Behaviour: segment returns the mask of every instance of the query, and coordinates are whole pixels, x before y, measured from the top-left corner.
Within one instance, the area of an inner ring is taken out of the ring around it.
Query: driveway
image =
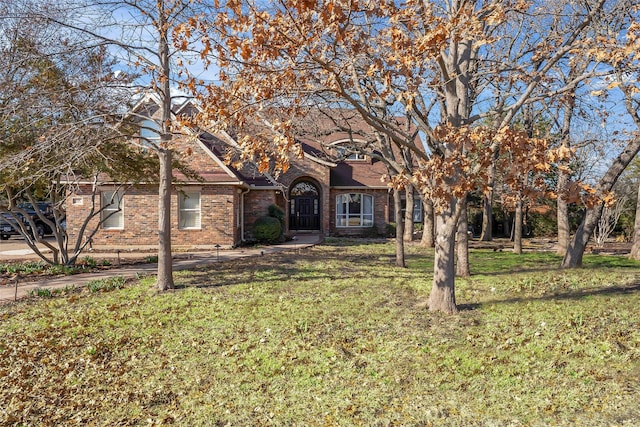
[[[32,250],[28,246],[22,236],[12,236],[7,240],[0,240],[0,262],[8,260],[19,259],[34,255]],[[43,240],[54,242],[54,237],[47,237]],[[48,249],[42,245],[39,246],[46,251]]]

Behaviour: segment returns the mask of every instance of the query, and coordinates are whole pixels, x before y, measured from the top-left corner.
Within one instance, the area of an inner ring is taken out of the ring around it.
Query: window
[[[160,127],[158,122],[150,119],[143,120],[140,125],[140,137],[142,145],[149,145],[156,142],[160,141]]]
[[[423,209],[422,198],[418,195],[414,194],[413,206],[413,223],[423,223]],[[406,210],[406,198],[405,194],[401,194],[401,204],[402,206],[401,211],[404,218]]]
[[[200,192],[185,192],[183,193],[179,193],[178,207],[179,211],[178,213],[179,229],[201,229],[201,213]]]
[[[423,207],[422,198],[418,196],[414,196],[414,200],[413,221],[415,223],[422,223],[423,221]]]
[[[336,146],[336,149],[338,157],[342,158],[345,160],[365,160],[365,155],[361,153],[355,151],[346,147],[340,146]]]
[[[354,193],[355,194],[345,194],[336,196],[336,227],[370,227],[374,225],[373,220],[373,197],[370,195]]]
[[[124,229],[124,222],[123,201],[122,194],[112,191],[102,192],[102,229]]]

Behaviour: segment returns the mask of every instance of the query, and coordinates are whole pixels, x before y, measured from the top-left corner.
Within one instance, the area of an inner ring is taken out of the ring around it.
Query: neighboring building
[[[179,183],[174,186],[172,197],[172,246],[177,247],[191,247],[236,246],[251,238],[253,224],[257,218],[267,214],[269,205],[276,204],[285,212],[285,234],[314,233],[325,235],[362,235],[383,234],[393,217],[392,193],[381,178],[387,172],[384,164],[358,154],[346,155],[344,162],[334,163],[322,159],[320,149],[309,141],[302,141],[304,159],[292,159],[289,170],[276,180],[258,172],[255,166],[248,165],[239,170],[229,166],[223,161],[226,146],[217,138],[207,133],[175,138],[181,153],[191,153],[182,159],[202,177],[201,181],[188,180],[178,174]],[[158,206],[158,185],[136,185],[123,194],[114,194],[116,186],[112,183],[100,186],[100,206],[105,207],[101,217],[107,218],[93,239],[93,245],[127,245],[157,246]],[[87,182],[79,186],[67,205],[67,230],[72,237],[77,234],[92,205],[91,184]],[[419,210],[415,218],[421,220],[421,204],[417,203]],[[330,141],[340,144],[340,135]],[[154,122],[150,121],[144,128],[152,128]]]

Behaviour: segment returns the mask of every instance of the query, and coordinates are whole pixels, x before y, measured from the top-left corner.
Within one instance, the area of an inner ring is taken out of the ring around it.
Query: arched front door
[[[289,226],[289,230],[320,230],[320,194],[316,185],[309,181],[300,181],[291,188],[290,193]]]

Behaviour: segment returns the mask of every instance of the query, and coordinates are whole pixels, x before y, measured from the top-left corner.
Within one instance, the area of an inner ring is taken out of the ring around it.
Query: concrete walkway
[[[18,282],[17,290],[13,280],[0,287],[0,304],[9,302],[22,298],[39,289],[50,289],[63,288],[69,286],[82,287],[90,281],[119,276],[131,279],[137,275],[154,275],[157,270],[157,263],[125,265],[119,268],[111,268],[106,270],[44,279],[39,281],[32,281]],[[240,258],[256,256],[286,251],[295,251],[313,246],[321,242],[322,236],[315,234],[298,235],[291,241],[276,245],[230,249],[226,250],[198,252],[185,252],[173,254],[173,271],[186,270],[196,267]],[[102,253],[104,258],[115,258],[115,254]],[[147,253],[145,255],[155,255]],[[144,254],[139,257],[144,258]]]

